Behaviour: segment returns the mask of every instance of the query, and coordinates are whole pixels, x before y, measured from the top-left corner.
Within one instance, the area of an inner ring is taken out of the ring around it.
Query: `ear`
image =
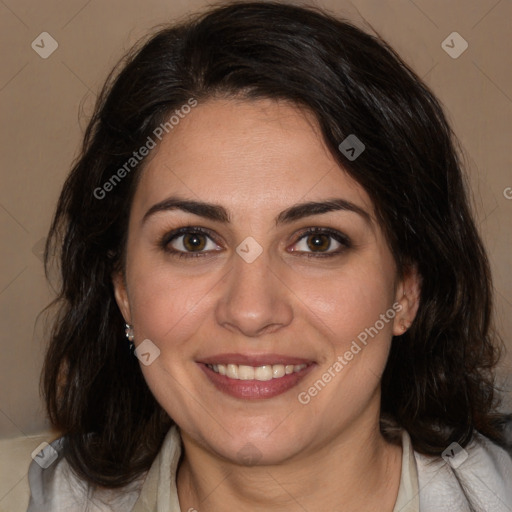
[[[397,287],[397,292],[395,298],[395,304],[400,305],[396,307],[397,313],[393,322],[393,335],[398,336],[404,334],[411,325],[417,313],[419,307],[421,292],[421,278],[416,265],[410,265],[404,270],[404,274]]]
[[[119,271],[112,274],[112,279],[114,290],[115,298],[118,306],[126,323],[131,324],[131,314],[126,283],[124,275],[122,272]]]

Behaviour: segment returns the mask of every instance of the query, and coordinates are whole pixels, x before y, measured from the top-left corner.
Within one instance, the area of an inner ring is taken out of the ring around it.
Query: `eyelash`
[[[199,234],[204,235],[218,245],[210,230],[195,226],[187,226],[176,229],[164,235],[159,242],[159,246],[166,252],[175,257],[182,258],[191,258],[204,257],[208,256],[208,252],[188,252],[169,248],[170,243],[181,236],[188,234]],[[298,252],[300,256],[319,258],[325,258],[337,256],[344,252],[347,249],[351,248],[352,244],[349,238],[341,232],[328,228],[311,227],[301,232],[293,245],[295,245],[303,239],[315,234],[326,235],[333,239],[343,246],[335,251],[327,252],[315,252],[291,251]]]

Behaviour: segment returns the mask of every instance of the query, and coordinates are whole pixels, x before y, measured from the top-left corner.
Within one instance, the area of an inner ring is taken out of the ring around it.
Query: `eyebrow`
[[[275,219],[275,225],[288,224],[306,217],[322,214],[334,211],[348,211],[353,212],[361,216],[367,223],[371,224],[372,220],[370,214],[359,206],[351,202],[341,198],[332,198],[325,201],[313,201],[296,204],[281,212]],[[220,205],[175,197],[170,197],[152,206],[145,214],[141,223],[145,223],[150,217],[159,212],[176,210],[180,210],[189,213],[214,221],[225,223],[230,223],[230,217],[228,211]]]

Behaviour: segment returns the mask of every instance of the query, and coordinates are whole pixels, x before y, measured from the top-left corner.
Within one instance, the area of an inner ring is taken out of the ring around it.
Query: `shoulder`
[[[477,432],[472,440],[464,449],[454,442],[445,450],[442,457],[430,457],[414,452],[417,466],[421,512],[432,512],[442,510],[446,512],[460,512],[472,510],[491,512],[509,512],[512,508],[512,461],[511,454]]]
[[[131,509],[139,494],[143,478],[139,479],[128,486],[116,490],[94,488],[76,476],[63,454],[63,446],[65,438],[60,438],[45,446],[34,458],[30,465],[28,475],[30,490],[30,500],[27,512],[62,512],[66,511],[81,512],[125,512]]]
[[[46,429],[29,435],[23,434],[0,439],[0,512],[26,512],[29,500],[29,488],[27,476],[29,465],[32,460],[31,456],[42,444],[55,438],[55,432],[49,429]]]

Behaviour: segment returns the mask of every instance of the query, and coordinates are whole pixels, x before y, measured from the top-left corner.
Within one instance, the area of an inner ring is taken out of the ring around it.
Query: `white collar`
[[[402,465],[399,491],[393,512],[508,512],[512,512],[512,460],[511,455],[477,432],[464,451],[464,460],[460,465],[455,461],[447,462],[441,457],[424,456],[414,451],[408,433],[402,430]],[[48,512],[58,510],[83,510],[86,503],[89,510],[96,512],[181,512],[178,497],[176,478],[181,452],[181,438],[177,427],[173,426],[166,435],[162,446],[149,471],[131,484],[120,489],[97,489],[78,479],[61,453],[63,437],[55,441],[43,450],[56,450],[59,454],[59,459],[45,470],[33,460],[30,465],[28,477],[31,493],[30,504],[27,512]]]
[[[141,492],[132,512],[181,512],[179,504],[176,482],[176,477],[181,451],[181,438],[177,427],[173,426],[167,435],[160,451],[146,477]],[[396,503],[393,512],[419,512],[418,478],[415,459],[410,438],[406,431],[402,431],[402,466],[399,490]]]
[[[508,453],[477,432],[465,451],[467,458],[459,465],[445,461],[442,457],[435,457],[423,455],[414,451],[409,434],[402,429],[402,465],[400,483],[397,499],[393,512],[467,512],[474,510],[485,512],[512,512],[512,459]],[[176,475],[181,452],[181,439],[178,429],[174,426],[170,430],[157,457],[147,475],[139,497],[132,512],[181,512],[179,504],[176,482]]]

